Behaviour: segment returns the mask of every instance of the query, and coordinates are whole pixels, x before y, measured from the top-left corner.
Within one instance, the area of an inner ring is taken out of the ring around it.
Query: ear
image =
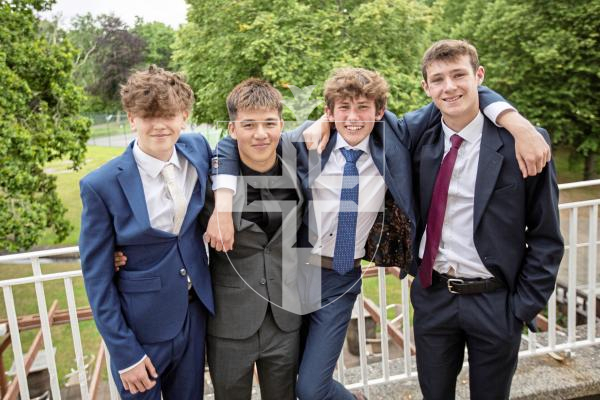
[[[135,117],[132,113],[128,112],[127,115],[128,120],[130,124],[131,129],[132,131],[136,131],[135,121]]]
[[[333,110],[326,106],[325,108],[325,112],[330,123],[331,122],[335,122],[335,119],[333,114]]]
[[[426,80],[422,80],[421,83],[421,85],[423,89],[428,97],[431,97],[429,90],[428,84],[427,84]]]
[[[231,121],[228,124],[228,130],[230,135],[233,139],[237,140],[237,135],[235,131],[235,123]]]
[[[183,121],[182,126],[182,130],[186,128],[186,124],[188,120],[189,116],[189,112],[187,110],[182,112],[182,117]]]
[[[485,71],[483,66],[479,66],[476,72],[476,74],[478,85],[480,85],[483,83],[485,74]]]
[[[383,117],[386,108],[385,104],[381,109],[381,110],[376,113],[375,117],[375,121],[380,121]]]

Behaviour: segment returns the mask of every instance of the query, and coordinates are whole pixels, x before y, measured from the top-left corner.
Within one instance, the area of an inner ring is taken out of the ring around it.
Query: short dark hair
[[[281,117],[283,108],[282,97],[281,93],[265,80],[254,78],[249,78],[236,85],[234,89],[228,94],[226,102],[227,108],[230,120],[235,120],[237,116],[238,111],[243,110],[277,110],[279,117]]]
[[[466,40],[461,40],[445,39],[433,43],[425,53],[422,60],[422,71],[423,79],[427,82],[427,67],[436,61],[455,61],[460,57],[466,55],[468,56],[474,73],[480,65],[476,48]]]

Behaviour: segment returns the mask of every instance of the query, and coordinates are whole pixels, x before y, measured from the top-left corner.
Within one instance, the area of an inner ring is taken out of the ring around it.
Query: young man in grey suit
[[[267,82],[252,78],[239,83],[227,97],[227,107],[230,120],[228,127],[230,135],[237,140],[241,173],[233,200],[234,210],[233,218],[236,247],[227,253],[210,251],[210,265],[215,301],[215,315],[209,318],[207,330],[207,354],[210,372],[217,400],[246,400],[251,398],[253,371],[256,363],[262,400],[293,400],[299,357],[301,315],[292,311],[294,300],[286,296],[294,293],[285,284],[295,281],[291,269],[281,268],[287,256],[285,249],[291,249],[301,214],[302,193],[297,183],[295,168],[288,166],[277,151],[283,125],[281,94]]]

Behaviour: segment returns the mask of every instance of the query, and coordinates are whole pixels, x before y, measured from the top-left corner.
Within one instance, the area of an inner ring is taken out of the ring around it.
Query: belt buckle
[[[464,280],[457,278],[449,278],[447,281],[447,287],[449,292],[455,294],[462,294],[458,291],[457,291],[453,288],[453,284],[464,284]]]

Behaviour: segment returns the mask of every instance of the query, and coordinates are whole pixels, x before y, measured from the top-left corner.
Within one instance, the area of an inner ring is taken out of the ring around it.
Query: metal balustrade
[[[596,331],[596,314],[598,243],[598,209],[600,199],[561,204],[559,208],[568,220],[563,231],[566,252],[564,260],[568,269],[568,281],[566,286],[567,308],[567,320],[566,333],[557,325],[557,297],[555,291],[549,301],[547,309],[547,332],[542,335],[530,332],[523,336],[528,345],[519,353],[520,357],[564,351],[570,352],[579,347],[598,344],[600,340]],[[81,270],[47,274],[42,274],[40,262],[43,258],[78,254],[78,246],[51,250],[0,256],[0,264],[29,261],[32,268],[32,276],[0,281],[6,308],[8,327],[11,338],[17,382],[27,382],[27,374],[13,292],[13,288],[20,285],[34,284],[41,329],[47,356],[52,399],[61,399],[60,387],[55,358],[52,351],[53,345],[50,322],[44,289],[44,282],[59,280],[64,282],[81,396],[85,400],[96,397],[90,391],[81,340],[73,283],[73,279],[81,277]],[[367,279],[378,279],[378,306],[381,344],[380,361],[368,365],[364,297],[359,295],[357,301],[360,375],[357,381],[347,382],[343,354],[338,363],[336,378],[350,389],[361,389],[369,396],[369,387],[416,377],[411,350],[411,324],[409,298],[410,282],[407,278],[400,282],[401,294],[400,298],[403,343],[401,357],[393,361],[390,354],[387,309],[386,294],[386,268],[377,268],[375,276]],[[576,324],[578,300],[577,293],[577,268],[582,266],[578,264],[578,249],[587,249],[587,283],[583,286],[587,291],[586,307],[587,319],[587,329],[585,337],[577,337]],[[588,228],[586,241],[578,241],[580,222],[577,217],[587,213]],[[580,187],[600,185],[600,180],[558,185],[561,190]],[[109,370],[110,399],[119,399]],[[28,386],[20,383],[19,392],[22,399],[30,399]],[[110,364],[108,352],[101,351],[105,356],[108,369]],[[392,373],[392,362],[398,365]]]

